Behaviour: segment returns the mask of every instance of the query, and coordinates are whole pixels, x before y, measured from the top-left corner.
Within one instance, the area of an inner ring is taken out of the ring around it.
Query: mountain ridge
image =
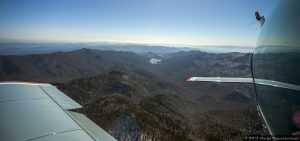
[[[262,128],[256,110],[254,89],[252,85],[239,84],[205,83],[188,83],[184,80],[191,76],[223,76],[250,77],[250,62],[251,54],[237,53],[207,53],[199,51],[184,51],[176,52],[160,55],[150,52],[139,54],[131,52],[119,51],[108,51],[89,49],[86,48],[67,52],[58,52],[42,54],[26,55],[19,56],[15,55],[5,56],[0,56],[0,80],[6,81],[11,80],[49,82],[56,86],[67,95],[82,105],[84,107],[78,111],[83,113],[116,138],[120,140],[178,140],[182,141],[199,140],[241,140],[243,136],[251,134],[262,134]],[[160,63],[154,65],[148,61],[155,57],[161,59]],[[134,131],[132,132],[126,132],[125,128]]]

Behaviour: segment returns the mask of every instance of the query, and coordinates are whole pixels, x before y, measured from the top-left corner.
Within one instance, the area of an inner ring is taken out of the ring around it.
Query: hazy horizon
[[[12,44],[10,45],[14,44],[18,45],[13,47],[23,48],[22,47],[22,45],[25,44],[40,45],[34,47],[45,48],[50,48],[52,47],[48,45],[83,45],[82,48],[89,48],[89,46],[100,46],[99,50],[100,48],[101,50],[101,46],[105,45],[116,46],[122,46],[124,47],[132,45],[135,46],[157,47],[161,47],[178,48],[188,48],[197,50],[210,53],[223,53],[234,52],[249,53],[253,52],[256,47],[250,46],[242,46],[222,45],[184,45],[164,44],[152,44],[134,43],[114,42],[40,42],[32,42],[28,41],[20,42],[22,41],[17,41],[15,42],[12,41],[8,42],[0,42],[0,48],[5,46],[1,46],[1,44]],[[44,46],[39,46],[41,45],[46,45]],[[8,46],[11,47],[13,46]]]

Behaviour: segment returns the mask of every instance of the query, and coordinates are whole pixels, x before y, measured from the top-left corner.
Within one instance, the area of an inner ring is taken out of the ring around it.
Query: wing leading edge
[[[260,79],[254,79],[253,81],[253,78],[244,78],[226,77],[191,77],[187,79],[186,78],[186,82],[213,82],[230,83],[242,83],[255,84],[271,86],[276,87],[289,89],[293,90],[300,91],[300,86],[293,84],[276,81],[272,80]]]

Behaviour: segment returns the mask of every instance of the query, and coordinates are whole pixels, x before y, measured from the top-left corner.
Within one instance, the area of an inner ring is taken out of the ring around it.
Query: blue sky
[[[105,41],[112,42],[138,43],[161,44],[204,45],[223,45],[246,46],[255,46],[260,29],[258,23],[248,26],[247,25],[255,21],[254,12],[258,10],[267,17],[271,10],[276,4],[276,0],[0,0],[0,41],[20,41],[57,42],[101,42]]]

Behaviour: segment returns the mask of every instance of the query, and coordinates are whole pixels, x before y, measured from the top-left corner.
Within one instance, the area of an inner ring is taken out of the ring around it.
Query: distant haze
[[[138,54],[152,52],[152,53],[161,54],[172,53],[180,51],[184,51],[199,50],[204,52],[213,53],[239,52],[244,53],[252,53],[255,47],[237,46],[183,46],[177,47],[179,46],[163,45],[156,45],[134,44],[130,44],[108,43],[0,43],[0,55],[19,55],[38,54],[55,52],[60,51],[70,51],[83,48],[86,48],[102,50],[125,51],[133,52]]]

